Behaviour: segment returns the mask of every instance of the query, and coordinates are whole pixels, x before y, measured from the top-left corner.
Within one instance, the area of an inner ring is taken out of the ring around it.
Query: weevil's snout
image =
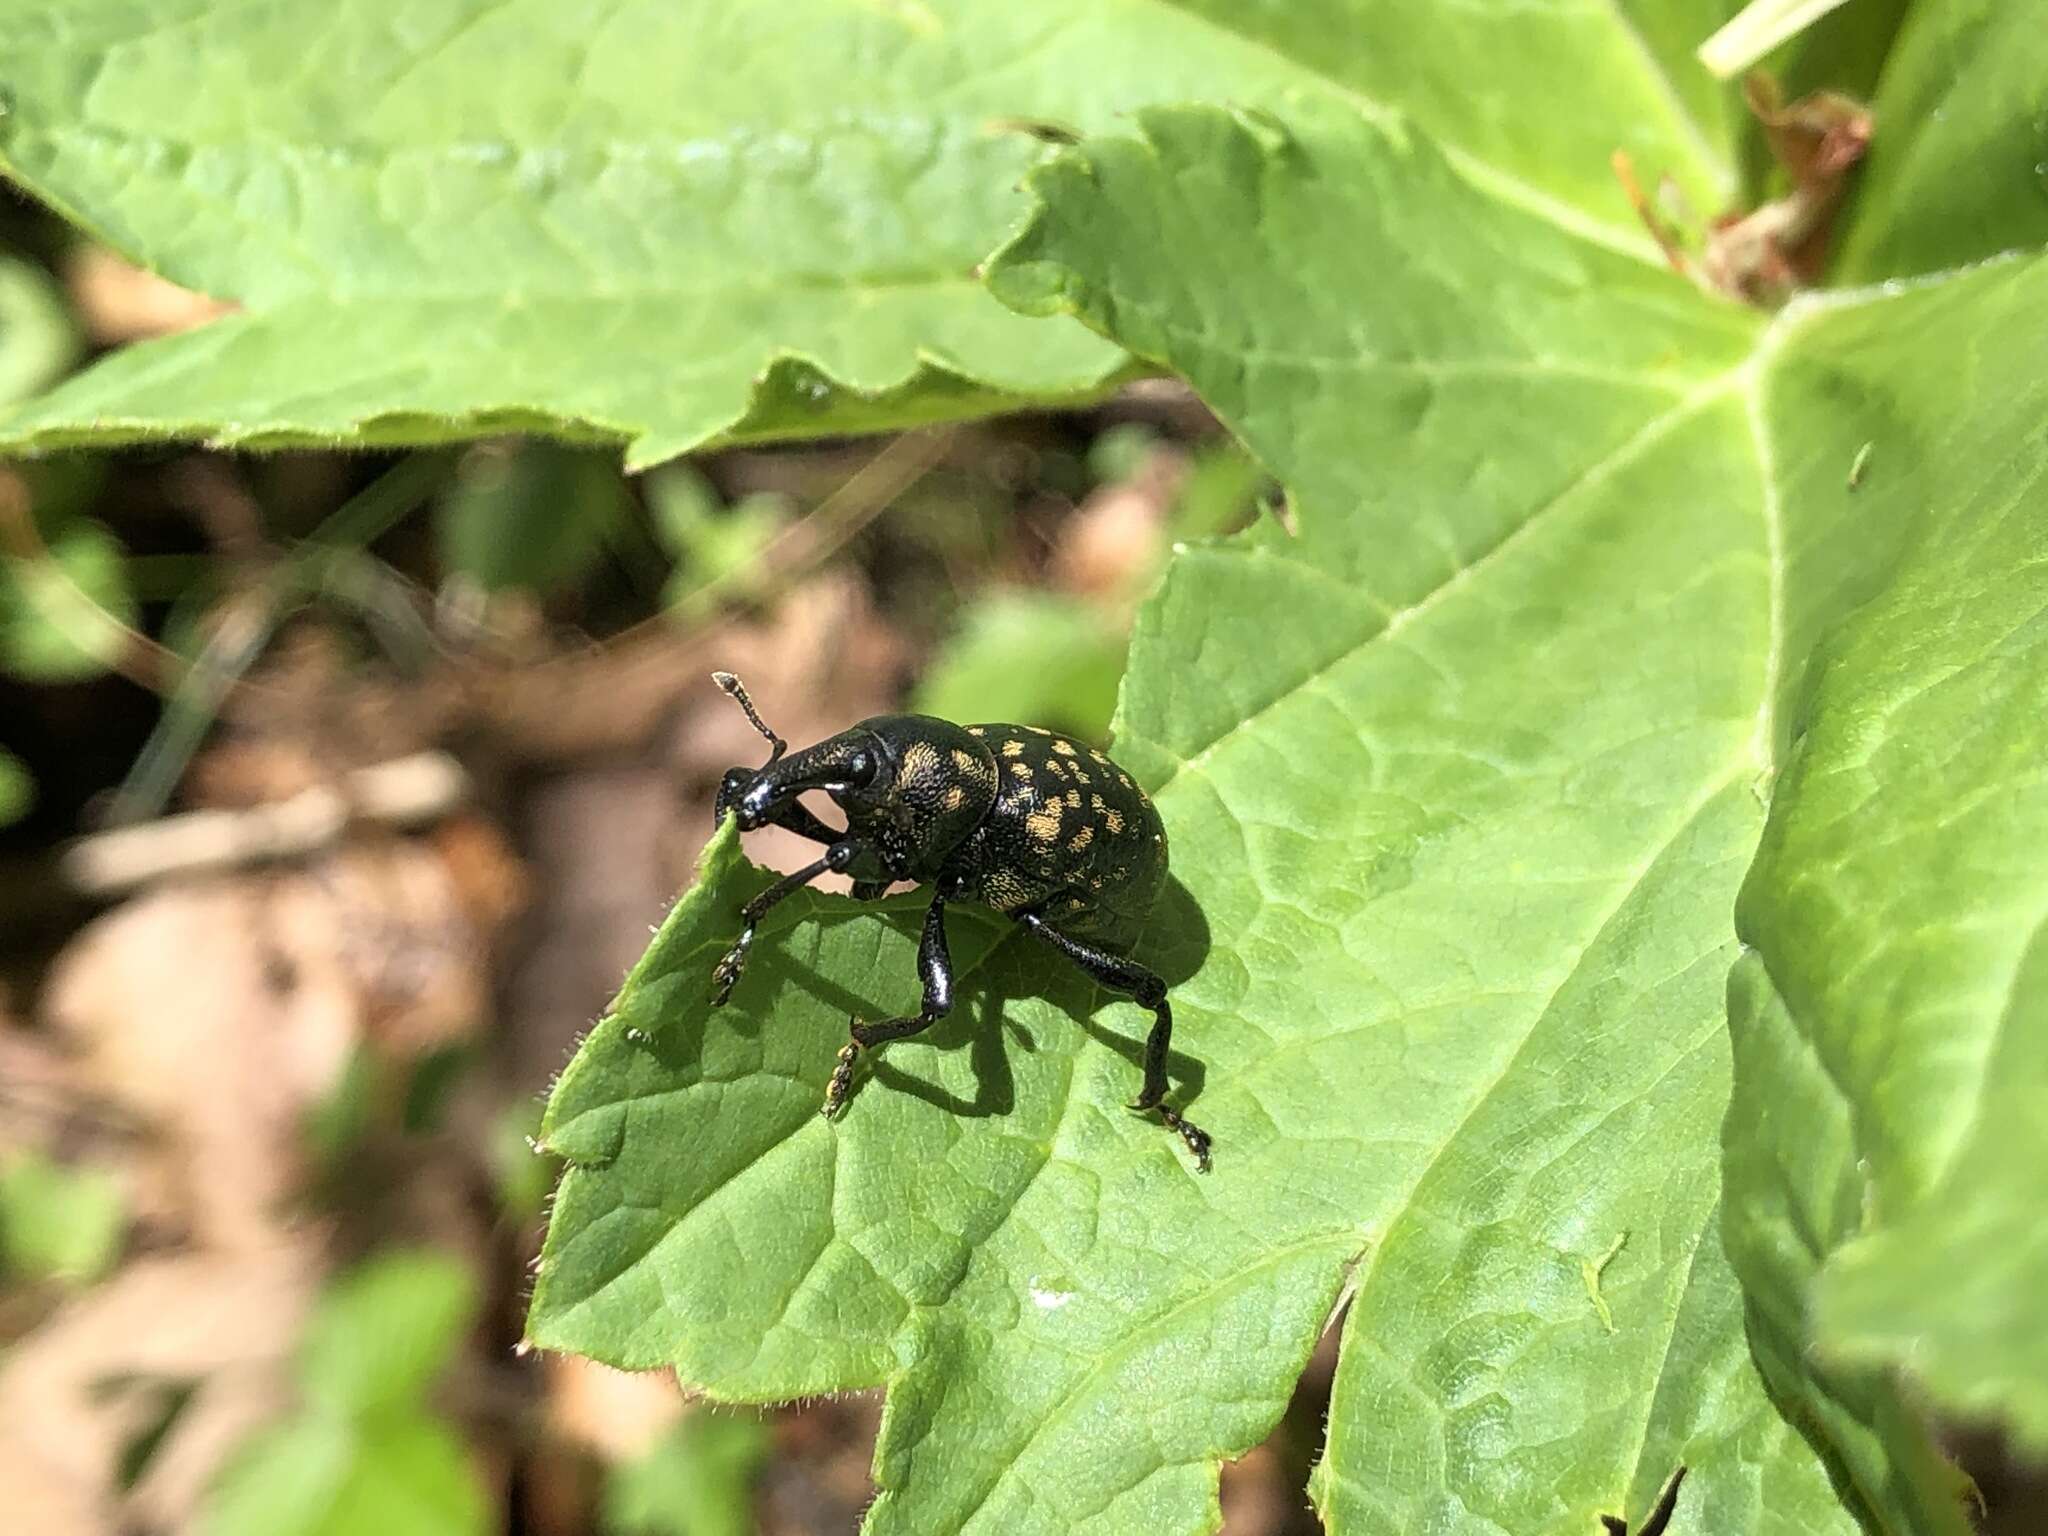
[[[881,750],[865,732],[848,732],[799,752],[775,758],[758,770],[731,768],[722,779],[717,803],[720,822],[727,810],[736,814],[742,831],[752,831],[775,820],[784,805],[809,791],[822,790],[842,802],[865,795],[881,776]]]
[[[743,832],[753,831],[766,823],[777,802],[779,785],[762,775],[747,774],[737,782],[735,803],[740,827]],[[721,793],[735,786],[734,775],[744,771],[735,769],[728,773]]]
[[[714,811],[714,826],[722,826],[728,814],[741,806],[744,795],[757,777],[757,771],[736,765],[725,772],[716,797]],[[750,829],[759,823],[749,823],[743,813],[741,822],[743,829]]]

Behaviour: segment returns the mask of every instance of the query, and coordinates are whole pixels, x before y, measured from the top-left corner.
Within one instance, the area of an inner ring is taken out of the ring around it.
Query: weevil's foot
[[[716,964],[712,972],[711,1005],[716,1008],[726,1003],[743,972],[747,956],[748,942],[743,940],[734,944]]]
[[[1148,1103],[1141,1099],[1126,1106],[1134,1112],[1158,1115],[1165,1126],[1175,1132],[1183,1142],[1194,1159],[1199,1172],[1207,1174],[1211,1169],[1211,1155],[1212,1141],[1211,1136],[1163,1102]]]
[[[1194,1159],[1199,1172],[1208,1173],[1211,1169],[1211,1153],[1212,1141],[1209,1134],[1163,1104],[1159,1112],[1167,1125],[1178,1134]]]
[[[863,1048],[857,1040],[850,1040],[839,1052],[820,1113],[829,1120],[838,1118],[844,1109],[846,1100],[850,1092],[857,1062]]]

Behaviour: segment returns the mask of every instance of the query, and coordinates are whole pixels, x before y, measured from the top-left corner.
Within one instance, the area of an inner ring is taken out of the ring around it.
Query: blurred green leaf
[[[401,1129],[410,1136],[431,1135],[444,1127],[456,1091],[480,1061],[477,1046],[462,1041],[433,1048],[407,1061],[404,1099],[399,1115]]]
[[[1119,423],[1098,434],[1088,446],[1087,467],[1098,485],[1114,485],[1134,478],[1160,445],[1161,439],[1155,430],[1141,423]]]
[[[443,568],[465,575],[489,592],[520,588],[541,594],[574,589],[587,575],[627,507],[617,456],[607,451],[569,448],[541,440],[481,447],[462,458],[453,484],[435,508],[435,524]]]
[[[492,1123],[488,1155],[500,1208],[516,1223],[530,1222],[541,1214],[559,1169],[559,1161],[545,1153],[536,1141],[540,1120],[540,1104],[531,1101],[507,1105]]]
[[[72,1284],[89,1284],[110,1271],[119,1255],[127,1224],[127,1204],[117,1177],[103,1169],[64,1166],[30,1150],[0,1166],[0,1276],[29,1281],[56,1280]]]
[[[297,1418],[260,1432],[237,1451],[214,1488],[199,1527],[204,1536],[482,1536],[489,1521],[484,1498],[463,1444],[443,1425],[416,1407],[406,1406],[358,1420],[319,1415]]]
[[[343,1066],[325,1092],[310,1103],[304,1117],[305,1140],[328,1179],[339,1181],[348,1178],[355,1150],[372,1125],[384,1076],[380,1060],[374,1048],[360,1042],[351,1050]]]
[[[418,1400],[453,1357],[472,1319],[476,1302],[472,1280],[460,1262],[431,1250],[384,1254],[332,1283],[311,1317],[300,1351],[300,1378],[308,1393],[323,1406],[344,1413],[362,1413]]]
[[[0,407],[24,399],[53,382],[73,363],[79,352],[78,340],[61,293],[39,266],[0,253]]]
[[[605,1536],[749,1536],[758,1528],[752,1512],[753,1485],[771,1449],[768,1429],[751,1414],[716,1411],[705,1404],[686,1413],[642,1457],[611,1472],[604,1499]]]
[[[126,582],[122,547],[102,525],[79,517],[50,521],[42,533],[45,554],[34,557],[0,552],[0,668],[35,683],[73,682],[101,674],[117,661],[129,643],[127,627],[135,620],[135,602]]]
[[[640,480],[659,541],[672,556],[684,559],[702,534],[702,529],[716,518],[726,505],[716,488],[695,465],[686,460],[677,460],[649,471]]]
[[[962,612],[958,630],[937,649],[911,699],[912,709],[959,721],[999,721],[1038,724],[1090,740],[1106,741],[1124,664],[1127,639],[1096,603],[1052,592],[992,587],[974,595]]]
[[[790,509],[785,497],[765,493],[749,495],[728,508],[702,474],[686,463],[672,463],[648,474],[644,486],[660,543],[678,562],[665,591],[664,604],[687,621],[700,620],[723,601],[747,598],[760,591],[767,574],[760,560],[771,541],[789,524]]]
[[[316,1307],[300,1349],[298,1373],[305,1403],[297,1414],[247,1440],[222,1471],[199,1525],[206,1536],[482,1536],[487,1524],[486,1500],[461,1439],[423,1405],[426,1391],[451,1361],[476,1306],[472,1283],[464,1266],[444,1254],[421,1250],[381,1254],[333,1282]]]
[[[24,815],[34,802],[34,783],[25,764],[4,748],[0,746],[0,826],[4,826]]]
[[[1185,478],[1170,510],[1170,527],[1176,537],[1188,540],[1211,538],[1236,530],[1256,515],[1259,491],[1268,483],[1264,472],[1239,446],[1229,442],[1204,445],[1191,456]]]

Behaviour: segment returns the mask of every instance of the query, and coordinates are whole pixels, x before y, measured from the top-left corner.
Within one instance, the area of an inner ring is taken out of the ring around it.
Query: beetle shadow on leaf
[[[962,977],[955,1012],[925,1037],[939,1050],[968,1045],[977,1086],[973,1100],[965,1100],[888,1061],[887,1046],[875,1052],[862,1075],[880,1086],[910,1094],[959,1116],[977,1118],[1011,1113],[1016,1101],[1008,1051],[1014,1046],[1030,1053],[1038,1047],[1026,1029],[1004,1018],[1004,1004],[1012,998],[1039,998],[1058,1008],[1073,1008],[1080,988],[1088,987],[1093,1001],[1076,1010],[1079,1023],[1092,1039],[1125,1059],[1132,1068],[1131,1099],[1139,1092],[1149,1014],[1110,989],[1091,986],[1068,960],[1013,928],[997,942],[1029,954],[1029,984],[997,989],[981,969]],[[1139,943],[1132,950],[1133,958],[1159,973],[1171,991],[1196,974],[1208,955],[1211,939],[1207,922],[1189,890],[1170,875]],[[1205,1065],[1177,1036],[1166,1060],[1173,1101],[1183,1106],[1199,1096],[1205,1084]],[[1106,999],[1127,1001],[1136,1033],[1106,1027],[1093,1013]]]
[[[970,980],[964,990],[969,993],[969,1002],[926,1036],[937,1049],[957,1048],[964,1041],[970,1052],[970,1063],[977,1083],[974,1098],[964,1099],[911,1072],[889,1063],[886,1046],[872,1053],[864,1075],[882,1088],[904,1092],[956,1115],[969,1118],[1009,1115],[1015,1107],[1015,1084],[1006,1053],[1011,1034],[1021,1036],[1024,1050],[1036,1050],[1026,1032],[1004,1030],[1002,1013],[1005,997],[987,986],[976,988]],[[857,1098],[863,1085],[857,1077],[852,1098]]]

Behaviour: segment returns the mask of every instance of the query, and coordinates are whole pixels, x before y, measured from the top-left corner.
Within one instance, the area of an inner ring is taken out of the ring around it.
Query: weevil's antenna
[[[783,756],[787,749],[787,742],[767,726],[756,709],[743,685],[736,675],[723,671],[714,671],[711,675],[716,686],[738,703],[755,729],[770,743],[772,751],[767,763],[773,764]]]

